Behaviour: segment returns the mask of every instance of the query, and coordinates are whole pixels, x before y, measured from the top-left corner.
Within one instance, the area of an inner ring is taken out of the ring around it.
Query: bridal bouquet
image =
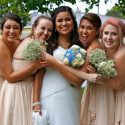
[[[86,51],[77,45],[74,45],[67,50],[66,51],[64,54],[63,59],[63,63],[67,65],[69,65],[73,67],[81,67],[85,62],[86,55]]]
[[[32,40],[28,42],[24,49],[23,54],[25,60],[30,61],[34,61],[39,59],[42,58],[43,55],[46,50],[47,43],[44,41],[40,42],[42,41],[34,40]]]
[[[89,61],[90,59],[91,64],[93,64],[97,70],[97,72],[101,74],[103,78],[109,78],[117,75],[117,72],[115,68],[114,60],[110,60],[108,59],[104,50],[100,49],[97,48],[97,49],[92,50],[89,56]]]

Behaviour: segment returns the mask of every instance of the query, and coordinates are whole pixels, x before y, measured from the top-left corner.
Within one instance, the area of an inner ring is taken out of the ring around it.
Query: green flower
[[[29,41],[25,47],[23,53],[24,59],[28,61],[34,61],[40,59],[42,55],[44,52],[45,50],[46,52],[46,45],[43,41],[42,44],[40,41],[36,40],[31,40],[33,41]]]
[[[92,64],[96,67],[97,67],[100,62],[108,60],[107,56],[104,50],[98,48],[93,50],[92,50],[89,56],[89,60],[91,63]]]
[[[92,65],[93,64],[96,68],[98,73],[102,75],[103,78],[109,78],[117,75],[117,72],[115,68],[114,60],[108,60],[107,56],[104,50],[98,48],[93,50],[92,50],[89,56],[89,59]]]
[[[99,63],[98,68],[98,72],[105,78],[109,78],[117,75],[117,72],[115,68],[114,69],[115,64],[114,66],[114,60],[110,60],[106,61],[103,61]]]

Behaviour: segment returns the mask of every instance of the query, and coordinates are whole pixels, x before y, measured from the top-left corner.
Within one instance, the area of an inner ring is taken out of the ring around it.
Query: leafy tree
[[[5,14],[9,12],[12,12],[18,14],[22,19],[24,27],[26,24],[30,19],[29,14],[28,15],[29,11],[29,10],[23,6],[23,2],[22,4],[21,0],[12,0],[14,1],[8,0],[0,0],[0,18]]]
[[[106,15],[111,16],[118,17],[124,19],[125,19],[125,14],[124,11],[125,13],[125,8],[121,10],[122,9],[117,6],[114,6],[112,9],[107,11]]]
[[[0,18],[6,13],[9,11],[10,11],[17,14],[22,18],[24,26],[26,25],[27,21],[31,20],[30,19],[30,17],[29,13],[31,10],[35,10],[42,13],[47,12],[49,12],[53,10],[54,9],[54,5],[60,6],[59,5],[65,1],[63,0],[0,0]],[[89,8],[86,9],[87,12],[88,10],[93,8],[93,6],[98,6],[100,1],[101,0],[81,0],[79,1],[84,2],[89,5]],[[118,4],[116,4],[119,9],[124,8],[125,8],[125,0],[119,0]],[[76,0],[64,0],[67,2],[71,2],[69,3],[75,4],[76,2]],[[105,4],[106,3],[110,0],[105,0]]]
[[[22,18],[24,27],[26,24],[30,19],[29,11],[34,10],[36,10],[42,13],[47,12],[51,12],[49,11],[53,10],[53,4],[58,5],[59,5],[65,1],[61,0],[0,0],[0,18],[9,11],[17,14]],[[71,3],[73,4],[77,1],[75,0],[70,0]],[[69,0],[64,0],[68,2],[69,2]]]
[[[98,8],[100,0],[82,0],[81,1],[86,3],[86,4],[90,6],[84,10],[87,12],[95,6],[97,6]],[[110,0],[104,0],[105,4]]]

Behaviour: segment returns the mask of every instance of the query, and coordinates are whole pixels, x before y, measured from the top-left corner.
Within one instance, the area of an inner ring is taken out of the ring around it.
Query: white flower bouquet
[[[89,59],[91,63],[92,64],[96,67],[98,67],[98,65],[100,62],[108,60],[107,56],[104,50],[98,48],[93,50],[92,50],[89,56]]]
[[[81,67],[85,62],[86,55],[86,51],[77,45],[74,45],[67,50],[66,51],[64,54],[63,59],[63,63],[67,65],[69,65],[73,67]]]
[[[100,74],[105,78],[109,78],[117,75],[116,69],[114,68],[115,64],[114,66],[114,60],[109,60],[107,61],[103,61],[99,63],[98,68],[99,69],[97,69]]]
[[[97,49],[92,50],[89,56],[89,61],[90,59],[91,64],[93,64],[97,70],[97,72],[101,74],[103,78],[108,78],[113,77],[117,75],[117,72],[115,68],[114,60],[108,60],[108,59],[104,50],[100,49],[97,48]]]
[[[44,41],[43,42],[36,40],[32,40],[28,42],[23,51],[23,55],[25,60],[30,61],[34,61],[39,59],[42,58],[43,55],[46,50],[47,43]]]

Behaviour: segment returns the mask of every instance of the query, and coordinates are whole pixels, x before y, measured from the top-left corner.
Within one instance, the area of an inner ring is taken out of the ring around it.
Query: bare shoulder
[[[23,46],[28,43],[28,42],[32,40],[32,39],[28,37],[29,38],[24,39],[20,44],[19,47]]]
[[[8,58],[9,54],[7,46],[5,45],[1,39],[0,40],[0,60],[6,60]]]
[[[94,49],[99,48],[103,48],[101,42],[97,39],[95,40],[94,40],[87,50],[87,52],[89,52]]]
[[[30,37],[28,37],[24,39],[21,43],[26,43],[32,40]]]
[[[123,47],[120,47],[118,51],[117,50],[117,54],[116,52],[114,57],[116,64],[118,64],[121,68],[125,63],[123,63],[125,60],[125,46],[121,46]]]
[[[125,45],[121,46],[123,47],[120,47],[116,54],[116,58],[120,58],[124,57],[123,60],[125,57]]]
[[[4,49],[5,52],[6,48],[6,47],[4,43],[0,37],[0,50],[2,53]]]

